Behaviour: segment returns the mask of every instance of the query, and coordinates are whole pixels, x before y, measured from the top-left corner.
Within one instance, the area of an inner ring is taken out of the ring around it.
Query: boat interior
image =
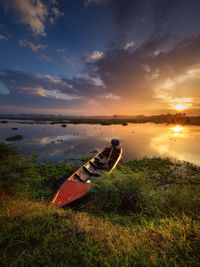
[[[80,168],[67,180],[76,180],[84,182],[87,182],[90,178],[91,177],[97,177],[101,175],[103,171],[107,170],[107,171],[111,170],[114,165],[120,156],[122,150],[118,147],[109,147],[107,148],[106,148],[101,152],[95,156]]]

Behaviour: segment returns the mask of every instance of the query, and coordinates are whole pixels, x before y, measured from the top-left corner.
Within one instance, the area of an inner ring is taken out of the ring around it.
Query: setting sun
[[[174,106],[173,105],[173,109],[177,109],[175,110],[181,111],[189,107],[191,105],[189,104],[178,104]]]

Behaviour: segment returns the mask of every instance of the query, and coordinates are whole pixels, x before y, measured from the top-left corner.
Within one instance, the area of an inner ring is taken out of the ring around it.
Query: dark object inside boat
[[[111,141],[111,145],[115,147],[119,146],[120,142],[120,140],[118,139],[112,139]]]

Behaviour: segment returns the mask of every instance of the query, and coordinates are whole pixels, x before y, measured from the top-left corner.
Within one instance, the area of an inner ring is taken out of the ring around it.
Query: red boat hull
[[[84,196],[87,195],[88,191],[90,187],[90,183],[85,183],[77,181],[71,180],[67,180],[67,181],[63,183],[59,190],[56,194],[54,198],[51,203],[52,204],[59,208]]]

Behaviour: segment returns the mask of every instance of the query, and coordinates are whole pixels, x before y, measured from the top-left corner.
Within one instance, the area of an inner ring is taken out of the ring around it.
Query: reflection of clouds
[[[184,160],[200,164],[200,151],[197,144],[200,144],[200,127],[198,126],[179,125],[169,126],[157,124],[152,124],[148,123],[144,124],[130,124],[125,127],[121,125],[99,126],[101,125],[89,125],[85,124],[81,125],[69,125],[65,129],[57,125],[45,125],[47,131],[44,131],[44,125],[29,125],[17,124],[18,128],[20,125],[20,133],[25,136],[22,141],[15,144],[26,154],[31,154],[31,150],[41,154],[40,160],[43,160],[43,155],[45,151],[49,154],[44,157],[45,160],[51,160],[55,161],[62,160],[66,162],[70,160],[70,158],[78,158],[87,156],[91,156],[90,152],[96,148],[98,151],[102,150],[105,146],[109,146],[112,138],[117,138],[122,141],[123,155],[123,161],[131,160],[135,158],[140,158],[147,155],[150,156],[159,156],[176,158],[180,160]],[[0,125],[0,137],[7,137],[10,133],[11,126],[8,122],[8,125]],[[63,140],[63,142],[57,141],[58,140]],[[55,143],[51,143],[53,140]]]
[[[61,143],[60,140],[65,141],[69,141],[73,139],[79,139],[84,138],[76,135],[71,135],[67,134],[69,135],[64,135],[50,136],[52,137],[47,136],[42,138],[34,138],[30,140],[27,141],[26,144],[33,145],[45,145],[49,144],[53,142],[55,142],[54,145],[56,144],[60,144]]]
[[[51,150],[51,152],[48,152],[48,156],[52,157],[57,155],[60,154],[61,150],[60,152],[60,149],[53,149],[55,150]]]
[[[43,137],[43,138],[39,140],[39,143],[42,145],[44,145],[50,142],[48,142],[48,137]]]

